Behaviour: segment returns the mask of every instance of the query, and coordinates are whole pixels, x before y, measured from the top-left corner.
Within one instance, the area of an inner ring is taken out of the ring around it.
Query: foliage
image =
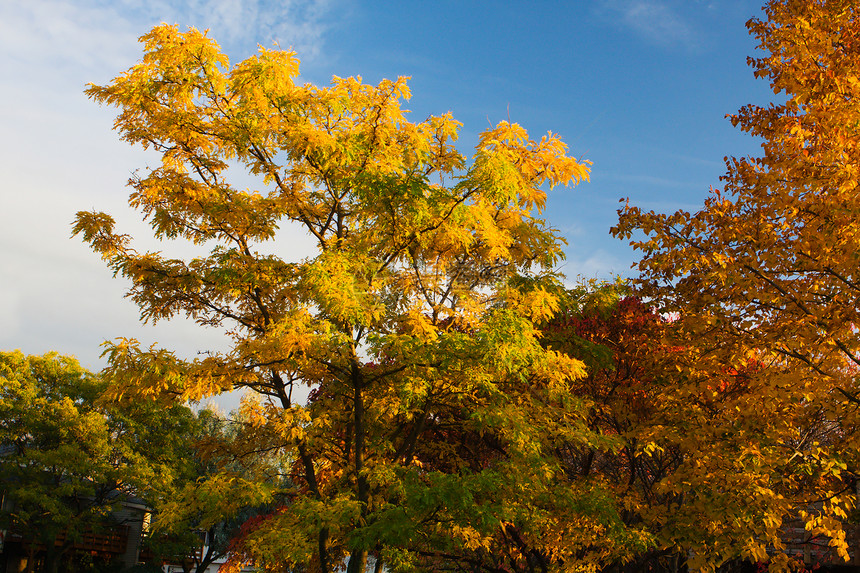
[[[751,358],[735,369],[710,364],[694,351],[695,343],[684,340],[679,344],[681,322],[673,316],[662,316],[636,296],[623,283],[588,286],[571,290],[560,311],[545,328],[547,344],[566,353],[583,357],[589,367],[589,375],[580,381],[574,391],[591,404],[587,425],[607,439],[586,444],[570,444],[558,450],[573,489],[598,478],[607,484],[628,534],[641,540],[638,550],[606,562],[606,571],[670,571],[682,567],[707,571],[731,559],[765,560],[767,547],[781,545],[781,520],[795,492],[783,475],[778,454],[784,446],[780,429],[785,420],[780,416],[763,416],[761,380],[770,373],[763,363]],[[714,366],[707,376],[691,377],[695,367]]]
[[[235,456],[265,461],[241,480],[244,490],[276,509],[248,524],[235,547],[235,566],[243,559],[269,571],[298,566],[329,572],[345,559],[349,572],[364,570],[369,558],[389,570],[480,568],[537,566],[528,552],[514,547],[505,557],[494,553],[502,536],[558,541],[544,564],[579,562],[584,570],[608,554],[621,554],[630,542],[599,480],[583,491],[568,488],[554,450],[559,444],[584,443],[595,437],[585,423],[586,406],[571,393],[572,384],[584,374],[582,361],[544,347],[538,326],[558,308],[557,286],[547,272],[561,257],[561,238],[539,216],[546,199],[545,187],[578,182],[588,176],[588,165],[566,156],[566,146],[553,134],[534,142],[520,125],[503,122],[482,134],[470,164],[453,146],[460,126],[448,114],[410,123],[400,103],[410,95],[404,78],[370,87],[357,78],[334,78],[329,88],[297,84],[298,60],[292,52],[265,49],[231,68],[215,42],[198,32],[160,25],[143,37],[144,60],[105,86],[91,86],[87,93],[97,101],[121,108],[115,125],[125,140],[158,151],[162,164],[131,181],[130,204],[142,212],[159,240],[186,240],[209,249],[208,254],[187,261],[135,250],[129,237],[114,230],[114,219],[103,213],[79,212],[74,229],[132,286],[128,294],[140,306],[142,319],[156,321],[183,313],[204,326],[223,327],[232,337],[232,349],[189,361],[129,339],[111,343],[107,351],[112,397],[190,401],[236,388],[252,391],[243,406]],[[316,243],[316,254],[305,259],[283,259],[273,241],[280,232],[306,232]],[[243,190],[229,179],[243,169],[256,188]],[[295,399],[302,386],[314,389],[306,406]],[[475,457],[472,446],[495,453]],[[230,469],[211,485],[231,479]]]
[[[626,206],[614,234],[627,238],[647,234],[631,243],[642,251],[640,291],[663,311],[680,313],[675,339],[685,341],[681,371],[673,379],[681,392],[698,397],[726,369],[740,370],[752,359],[763,366],[748,382],[757,397],[744,405],[731,435],[741,437],[753,430],[759,441],[739,446],[738,454],[763,494],[764,508],[775,526],[794,514],[802,516],[810,533],[826,535],[839,555],[848,557],[841,522],[855,503],[854,488],[858,466],[857,440],[860,350],[857,255],[860,250],[858,187],[860,128],[860,43],[857,3],[838,0],[773,0],[766,5],[767,20],[751,20],[749,26],[765,54],[750,61],[758,77],[768,78],[785,102],[762,107],[749,105],[730,118],[735,125],[764,141],[761,158],[728,158],[724,190],[714,190],[701,211],[662,215]],[[746,557],[763,556],[764,537],[742,548]]]
[[[11,501],[9,508],[0,512],[0,528],[16,532],[31,544],[43,544],[46,548],[46,570],[54,570],[75,542],[79,542],[85,533],[102,531],[116,525],[113,512],[131,497],[148,497],[166,489],[184,469],[176,438],[191,422],[192,413],[181,405],[158,410],[146,404],[128,405],[122,409],[98,401],[107,384],[101,378],[86,371],[72,358],[58,355],[26,356],[17,351],[0,353],[0,482]]]
[[[173,488],[153,502],[153,517],[145,546],[155,557],[157,562],[180,563],[185,571],[206,572],[214,562],[225,558],[235,542],[243,523],[267,510],[264,503],[271,498],[271,486],[258,487],[259,479],[255,482],[246,478],[266,463],[260,456],[249,457],[235,456],[237,434],[220,414],[206,409],[199,411],[193,434],[181,437],[190,445],[188,460],[192,469],[184,479],[174,481]],[[276,480],[276,474],[270,474],[270,481]]]

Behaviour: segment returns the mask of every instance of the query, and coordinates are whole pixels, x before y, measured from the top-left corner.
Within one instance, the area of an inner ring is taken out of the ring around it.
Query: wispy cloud
[[[598,5],[600,12],[622,26],[628,28],[648,42],[665,46],[680,45],[690,49],[697,48],[700,35],[693,24],[683,13],[682,6],[690,4],[689,0],[682,2],[674,0],[601,0]]]
[[[226,48],[248,39],[269,47],[274,43],[295,48],[304,60],[319,56],[337,4],[343,0],[151,0],[147,2],[136,0],[29,0],[25,2],[0,2],[0,54],[21,64],[32,65],[49,59],[60,67],[64,64],[76,67],[120,69],[128,66],[128,59],[133,56],[136,61],[140,49],[134,40],[156,24],[163,22],[201,29],[210,29],[211,35]],[[246,53],[249,46],[238,46]]]
[[[606,280],[612,280],[618,276],[627,276],[631,273],[630,269],[633,258],[623,259],[602,249],[598,249],[594,252],[587,254],[572,249],[567,253],[568,257],[559,270],[566,275],[565,283],[569,288],[591,279]]]
[[[211,29],[213,36],[226,43],[254,37],[257,42],[268,47],[275,43],[287,47],[292,46],[306,58],[319,55],[336,0],[187,0],[180,2],[162,0],[149,6],[149,13],[172,23]]]

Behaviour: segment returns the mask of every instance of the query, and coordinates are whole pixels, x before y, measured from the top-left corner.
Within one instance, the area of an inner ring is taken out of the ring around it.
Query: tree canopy
[[[265,508],[234,532],[230,567],[252,564],[266,570],[357,571],[468,570],[480,571],[623,570],[652,567],[712,570],[733,560],[767,561],[776,569],[789,566],[784,527],[795,518],[847,557],[844,523],[856,502],[860,348],[857,296],[858,211],[860,48],[855,5],[845,0],[770,0],[765,19],[748,23],[764,54],[751,61],[757,76],[768,78],[783,103],[742,108],[731,121],[763,141],[762,157],[727,159],[727,174],[700,211],[659,214],[626,205],[613,232],[643,252],[633,292],[619,286],[565,290],[554,272],[564,239],[542,217],[548,189],[588,179],[589,163],[569,157],[565,145],[552,133],[534,141],[520,125],[505,121],[482,133],[469,160],[454,147],[460,125],[448,113],[412,123],[401,105],[410,97],[405,78],[366,85],[358,78],[334,78],[327,88],[298,82],[298,59],[293,52],[264,49],[234,66],[206,34],[160,25],[143,37],[143,60],[105,86],[89,86],[89,97],[120,109],[115,127],[125,141],[157,151],[161,164],[130,179],[130,201],[164,244],[164,252],[140,252],[107,213],[79,212],[73,229],[131,286],[128,292],[146,322],[185,316],[230,335],[231,348],[186,359],[128,338],[107,343],[109,395],[116,400],[187,401],[239,388],[247,392],[220,465],[167,506],[162,521],[215,523],[248,507]],[[281,238],[303,232],[316,246],[305,258],[290,255]],[[170,258],[173,241],[192,242],[204,255]]]
[[[243,444],[236,445],[238,420],[226,418],[216,411],[204,409],[197,413],[193,431],[175,438],[189,445],[185,461],[190,471],[172,482],[172,487],[151,500],[152,516],[144,545],[150,563],[159,565],[163,563],[180,564],[186,573],[206,573],[214,563],[223,561],[237,541],[242,525],[249,520],[268,511],[268,489],[259,487],[256,483],[279,479],[277,471],[271,467],[275,460],[263,455],[249,456],[234,455],[245,451]]]
[[[80,542],[85,534],[104,532],[117,525],[114,512],[129,500],[152,500],[171,488],[174,480],[182,478],[185,470],[182,435],[186,435],[193,419],[191,411],[180,404],[167,409],[144,403],[119,407],[99,400],[107,385],[101,378],[86,371],[71,357],[48,354],[44,356],[27,356],[17,352],[0,352],[0,484],[7,500],[0,512],[0,528],[21,536],[31,550],[44,545],[44,571],[56,571],[75,544]]]
[[[275,571],[298,565],[329,572],[345,560],[349,571],[363,571],[369,560],[390,570],[466,566],[501,567],[503,561],[530,567],[579,558],[589,562],[630,543],[599,481],[581,492],[568,488],[553,450],[556,444],[589,441],[592,436],[570,384],[584,374],[582,361],[543,346],[538,325],[558,308],[551,271],[562,256],[560,235],[540,218],[548,186],[574,184],[588,177],[588,163],[568,157],[565,145],[553,133],[534,141],[520,125],[504,122],[483,133],[470,162],[453,147],[460,125],[447,114],[410,123],[400,103],[410,95],[404,78],[367,86],[358,78],[334,78],[329,88],[297,83],[298,60],[293,52],[265,49],[232,67],[215,42],[198,31],[159,25],[143,37],[144,59],[107,85],[88,88],[89,97],[121,109],[115,126],[125,141],[158,151],[162,164],[131,180],[131,200],[161,240],[186,240],[209,249],[208,254],[188,260],[133,249],[132,238],[117,232],[109,214],[79,212],[74,228],[131,286],[128,295],[140,306],[142,319],[156,321],[183,314],[206,326],[222,327],[232,338],[231,350],[186,361],[160,348],[143,348],[134,340],[115,340],[107,349],[112,396],[194,400],[236,388],[251,391],[242,411],[242,455],[268,455],[268,469],[250,484],[282,507],[247,529],[235,557]],[[499,535],[515,533],[522,540],[555,539],[553,554],[536,556],[514,546],[507,556],[490,551]],[[314,239],[315,255],[299,260],[271,246],[278,233],[300,229]],[[233,179],[240,170],[250,177],[254,188],[242,189]],[[295,400],[299,386],[313,388],[307,405]],[[475,446],[496,452],[478,462],[471,451]],[[576,513],[579,523],[557,519],[561,511]]]
[[[765,5],[767,20],[752,19],[748,26],[760,43],[761,57],[749,59],[757,77],[767,78],[783,102],[764,106],[747,105],[730,118],[733,123],[763,141],[761,157],[729,158],[723,188],[714,190],[700,211],[659,214],[626,205],[614,234],[629,239],[644,254],[639,264],[641,293],[664,311],[679,313],[676,341],[687,346],[676,383],[701,395],[725,369],[740,370],[755,361],[759,366],[745,386],[755,394],[746,407],[755,414],[738,417],[732,432],[737,435],[756,427],[757,440],[739,448],[740,471],[756,472],[760,493],[772,499],[773,517],[779,525],[793,515],[802,517],[810,534],[826,535],[839,553],[847,557],[842,521],[854,505],[858,465],[858,368],[860,355],[857,254],[860,250],[858,187],[860,127],[860,42],[857,3],[837,0],[808,1],[774,0]]]

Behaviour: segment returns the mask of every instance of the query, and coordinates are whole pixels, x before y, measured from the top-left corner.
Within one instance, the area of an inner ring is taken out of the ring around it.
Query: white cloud
[[[146,16],[155,24],[157,20],[179,25],[183,28],[190,26],[210,30],[210,35],[225,45],[250,40],[268,47],[276,42],[285,47],[293,46],[304,58],[311,58],[319,55],[323,42],[323,37],[329,26],[328,19],[333,10],[334,0],[189,0],[178,2],[161,0],[149,3]]]
[[[567,249],[567,259],[558,270],[565,275],[565,285],[571,287],[589,279],[612,280],[619,276],[629,276],[631,272],[631,260],[622,258],[599,248],[586,254],[579,249]]]
[[[21,327],[20,304],[20,293],[15,289],[0,284],[0,325],[3,325],[3,330],[13,332],[17,332]],[[0,273],[5,274],[9,272],[8,265],[2,264],[0,267]]]
[[[151,0],[147,2],[136,0],[29,0],[25,2],[0,2],[0,52],[6,61],[29,65],[48,64],[62,73],[63,69],[109,69],[117,72],[126,68],[140,56],[135,39],[160,22],[179,25],[183,29],[190,27],[210,30],[210,35],[227,48],[236,45],[246,51],[257,43],[270,47],[276,41],[285,47],[293,46],[303,58],[312,59],[320,54],[336,0]]]
[[[599,5],[605,15],[609,16],[614,21],[632,30],[638,35],[649,42],[660,45],[681,45],[690,49],[698,47],[698,36],[693,23],[682,14],[680,7],[690,2],[681,2],[666,0],[602,0]]]

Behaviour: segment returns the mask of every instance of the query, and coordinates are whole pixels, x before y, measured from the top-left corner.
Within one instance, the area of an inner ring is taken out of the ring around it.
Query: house
[[[138,564],[144,518],[148,511],[141,499],[129,498],[116,505],[106,519],[106,526],[98,529],[87,529],[76,540],[67,539],[67,532],[61,532],[54,540],[54,549],[65,548],[60,569],[64,571],[97,571],[101,569],[121,570]],[[19,573],[44,571],[47,548],[43,540],[35,540],[14,530],[0,530],[0,573]],[[8,495],[3,495],[0,511],[13,511],[13,502]]]

